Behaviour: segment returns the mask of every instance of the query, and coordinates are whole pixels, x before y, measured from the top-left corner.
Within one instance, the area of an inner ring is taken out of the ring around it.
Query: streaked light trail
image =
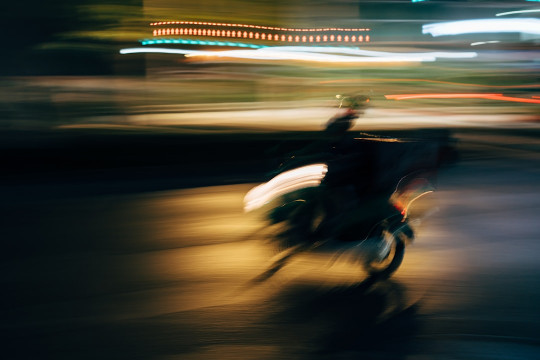
[[[179,49],[157,48],[127,48],[120,50],[120,54],[124,54],[147,53],[152,53],[171,54],[186,55],[200,53],[205,52],[197,50]]]
[[[497,40],[493,40],[491,41],[475,42],[470,44],[471,46],[475,46],[489,44],[499,43],[501,42]]]
[[[365,56],[359,56],[339,55],[315,52],[306,52],[279,50],[274,50],[270,48],[264,48],[253,50],[232,50],[214,51],[160,48],[142,48],[131,48],[119,50],[121,54],[150,53],[177,54],[189,57],[195,57],[199,56],[243,59],[260,60],[294,60],[318,62],[351,63],[370,63],[383,62],[387,63],[394,62],[412,62],[435,61],[435,57],[429,56],[420,57],[402,56],[373,57]]]
[[[488,85],[469,83],[462,83],[428,79],[401,78],[364,78],[358,79],[347,79],[331,80],[321,81],[320,84],[329,83],[358,82],[368,81],[393,82],[423,82],[441,84],[460,86],[478,87],[493,88],[540,88],[540,84],[531,84],[509,85]]]
[[[501,13],[496,14],[496,16],[503,16],[516,14],[531,13],[536,12],[540,12],[540,9],[532,9],[528,10],[523,10],[513,11]]]
[[[212,26],[233,27],[237,27],[269,30],[288,31],[309,32],[330,31],[370,31],[370,28],[334,28],[336,27],[328,28],[290,28],[278,27],[264,26],[245,24],[218,23],[214,22],[182,21],[168,21],[164,22],[156,22],[150,23],[151,26],[174,25],[193,25]]]
[[[536,34],[540,34],[540,19],[532,18],[519,18],[517,19],[487,19],[467,20],[438,23],[424,25],[422,32],[425,34],[430,34],[434,37],[448,35],[456,35],[476,33],[509,33],[513,32],[517,33]]]
[[[296,52],[310,52],[333,53],[339,53],[351,55],[361,56],[384,57],[400,57],[423,58],[473,58],[477,56],[477,52],[432,52],[418,53],[420,52],[412,53],[397,53],[378,51],[366,50],[350,47],[325,47],[303,46],[274,46],[272,49]]]
[[[284,172],[276,176],[271,180],[252,189],[248,192],[244,198],[244,210],[247,212],[257,209],[276,198],[287,193],[301,189],[318,186],[326,175],[328,169],[326,164],[314,164],[305,166]]]
[[[335,27],[315,28],[289,28],[246,24],[232,23],[206,22],[195,21],[163,21],[150,23],[151,26],[156,28],[152,32],[153,37],[172,36],[187,36],[212,37],[234,39],[247,39],[259,41],[289,43],[324,43],[331,42],[362,43],[371,41],[371,37],[369,33],[371,29],[367,28],[339,28]]]
[[[305,43],[348,42],[357,43],[370,42],[370,35],[350,34],[346,33],[344,34],[326,33],[322,32],[317,34],[299,35],[270,33],[266,32],[234,30],[217,30],[190,28],[168,28],[164,29],[157,29],[152,32],[154,37],[181,35],[182,36],[201,36],[206,37],[229,38],[260,40],[272,42]]]
[[[484,99],[506,101],[514,102],[529,103],[540,104],[540,99],[538,100],[534,98],[522,98],[506,96],[502,94],[486,93],[471,93],[451,94],[429,93],[427,94],[411,94],[389,95],[385,95],[385,98],[395,100],[422,99]]]
[[[182,39],[153,39],[149,40],[142,40],[141,43],[143,45],[150,45],[173,44],[193,45],[210,46],[221,46],[234,47],[251,48],[255,49],[267,47],[266,45],[262,45],[250,44],[235,42],[213,41],[198,40]]]
[[[137,48],[121,49],[120,54],[149,53],[180,54],[189,57],[198,57],[196,56],[231,58],[259,60],[295,60],[319,62],[352,63],[382,62],[386,63],[393,62],[430,62],[435,61],[438,57],[457,58],[472,58],[478,55],[473,52],[454,53],[444,52],[410,53],[396,53],[362,50],[357,48],[335,47],[314,47],[292,46],[277,46],[273,47],[262,47],[257,49],[237,50],[227,50],[217,51],[182,49],[154,48]],[[214,44],[218,45],[218,41]]]

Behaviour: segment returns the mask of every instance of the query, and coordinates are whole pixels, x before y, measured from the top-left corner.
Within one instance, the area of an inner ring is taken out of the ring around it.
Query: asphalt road
[[[403,265],[389,281],[369,284],[356,264],[345,262],[330,263],[331,253],[304,254],[294,258],[276,273],[267,273],[276,258],[276,249],[268,240],[272,233],[256,215],[242,213],[242,197],[253,184],[246,183],[184,188],[153,188],[146,191],[91,192],[70,190],[63,197],[54,180],[44,184],[25,184],[7,189],[0,210],[5,250],[0,258],[2,294],[2,358],[103,359],[540,359],[540,226],[537,218],[540,205],[540,159],[535,138],[528,148],[512,139],[510,148],[494,137],[481,142],[466,136],[462,139],[467,148],[481,151],[440,172],[438,190],[428,204],[437,210],[419,226],[417,240],[407,251]]]

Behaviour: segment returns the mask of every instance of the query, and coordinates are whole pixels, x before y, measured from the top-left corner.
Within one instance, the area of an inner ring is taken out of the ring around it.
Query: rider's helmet
[[[339,94],[341,95],[336,95],[336,97],[340,102],[339,107],[342,108],[357,109],[361,109],[366,107],[370,100],[370,97],[366,95],[345,95]]]
[[[325,131],[332,134],[337,134],[344,133],[352,127],[355,119],[362,115],[370,100],[369,96],[365,95],[336,95],[336,97],[339,101],[339,108],[341,111],[336,115],[330,119],[326,125]]]

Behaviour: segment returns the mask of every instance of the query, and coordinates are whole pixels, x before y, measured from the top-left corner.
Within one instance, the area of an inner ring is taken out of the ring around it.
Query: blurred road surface
[[[138,130],[146,128],[169,129],[176,127],[251,129],[277,131],[319,131],[324,129],[327,121],[339,111],[333,103],[325,102],[321,105],[311,102],[258,103],[259,108],[244,108],[242,104],[230,104],[230,108],[213,108],[207,109],[205,105],[199,105],[195,108],[182,106],[170,106],[158,108],[142,108],[138,110],[143,113],[118,116],[95,116],[83,118],[74,123],[65,123],[56,125],[62,129],[133,129]],[[358,120],[352,130],[413,129],[420,127],[440,128],[467,127],[480,127],[496,128],[502,126],[529,128],[540,128],[538,116],[526,110],[518,111],[515,106],[482,107],[478,106],[446,106],[430,107],[424,106],[388,109],[383,106],[368,108]]]
[[[430,204],[438,209],[419,229],[417,241],[409,248],[402,266],[391,280],[376,284],[362,283],[363,275],[354,263],[337,263],[329,267],[330,254],[306,254],[293,259],[272,276],[263,276],[277,255],[268,239],[271,234],[257,216],[242,213],[242,197],[253,184],[243,184],[132,193],[84,195],[60,197],[47,196],[47,183],[35,191],[24,192],[24,186],[0,206],[4,249],[1,259],[3,358],[102,359],[540,359],[540,226],[537,219],[540,208],[540,165],[537,151],[492,147],[475,143],[490,155],[464,161],[441,172],[438,192]]]

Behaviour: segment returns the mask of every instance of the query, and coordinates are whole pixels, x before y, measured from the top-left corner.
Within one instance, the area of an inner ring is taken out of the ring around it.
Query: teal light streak
[[[251,48],[256,49],[269,47],[267,46],[242,43],[231,42],[215,41],[195,40],[181,39],[152,39],[150,40],[141,40],[142,45],[170,44],[196,45],[211,46],[223,46],[234,47]]]
[[[496,14],[496,16],[500,16],[516,14],[530,13],[535,12],[540,12],[540,9],[533,9],[529,10],[523,10],[513,11],[501,13]]]

